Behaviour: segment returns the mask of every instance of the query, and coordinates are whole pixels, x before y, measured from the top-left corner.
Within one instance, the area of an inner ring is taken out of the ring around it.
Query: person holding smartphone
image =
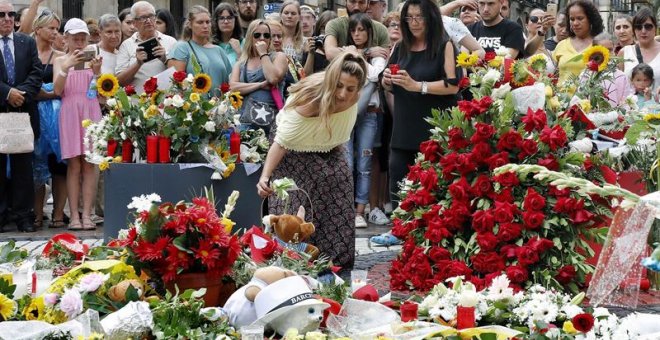
[[[71,230],[95,229],[96,225],[91,218],[97,185],[97,177],[96,166],[86,161],[84,154],[84,129],[81,124],[83,120],[99,121],[101,117],[100,105],[96,95],[89,93],[90,83],[95,82],[101,71],[102,57],[95,55],[96,49],[85,49],[88,45],[89,32],[85,22],[77,18],[72,18],[65,24],[65,36],[70,52],[55,59],[53,69],[54,93],[61,97],[62,102],[59,120],[60,142],[61,155],[62,159],[67,160],[67,192],[71,214],[69,228]],[[81,191],[81,177],[82,179],[82,199],[83,203],[82,222],[79,213],[79,198]]]
[[[153,5],[146,1],[137,1],[131,8],[131,12],[137,32],[123,42],[119,48],[117,58],[116,74],[121,86],[130,84],[134,86],[138,92],[142,91],[144,83],[150,78],[166,70],[166,56],[176,43],[176,39],[170,36],[163,34],[156,30],[156,11]]]

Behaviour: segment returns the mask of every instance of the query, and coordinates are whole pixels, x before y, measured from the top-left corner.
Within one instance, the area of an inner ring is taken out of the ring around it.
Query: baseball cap
[[[78,18],[72,18],[67,21],[64,28],[64,33],[68,34],[72,34],[85,33],[89,36],[89,31],[86,23],[82,20]]]

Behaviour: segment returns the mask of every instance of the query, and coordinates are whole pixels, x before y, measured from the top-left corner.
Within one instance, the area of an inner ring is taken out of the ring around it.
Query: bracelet
[[[63,71],[64,70],[60,70],[58,74],[61,76],[66,78],[68,75],[68,73]]]
[[[260,59],[264,57],[264,56],[268,56],[268,53],[267,53],[260,55],[259,58]]]

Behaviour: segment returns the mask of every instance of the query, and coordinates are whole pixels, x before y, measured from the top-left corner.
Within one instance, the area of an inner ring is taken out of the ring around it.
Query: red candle
[[[230,138],[230,154],[235,155],[237,155],[237,158],[236,163],[240,162],[240,147],[241,145],[240,134],[235,132],[232,132]]]
[[[131,163],[132,161],[133,148],[132,141],[129,139],[125,139],[122,143],[122,162],[125,163]]]
[[[118,143],[117,141],[113,139],[109,139],[108,141],[107,148],[107,156],[112,157],[114,157]]]
[[[400,68],[399,64],[389,64],[389,68],[391,72],[392,75],[396,75],[400,69]]]
[[[154,163],[158,162],[158,141],[159,137],[154,135],[148,135],[146,138],[146,153],[147,163]]]
[[[506,82],[504,83],[511,81],[512,75],[511,70],[512,72],[511,67],[514,61],[513,59],[509,58],[505,58],[504,61],[504,73],[503,82]]]
[[[457,329],[475,328],[475,307],[467,307],[457,306]]]
[[[170,161],[170,156],[171,138],[169,137],[164,136],[160,136],[158,140],[158,147],[159,153],[158,157],[160,163],[169,163]]]
[[[415,320],[418,318],[418,304],[413,302],[407,301],[400,305],[401,322],[407,322]]]

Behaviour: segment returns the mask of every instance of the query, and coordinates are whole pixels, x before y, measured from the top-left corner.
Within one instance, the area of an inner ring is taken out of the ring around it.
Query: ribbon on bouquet
[[[587,290],[587,295],[592,306],[606,305],[636,308],[638,301],[642,271],[642,259],[645,255],[647,238],[655,219],[660,213],[660,192],[654,192],[643,197],[629,209],[618,209],[613,219],[594,274]]]

